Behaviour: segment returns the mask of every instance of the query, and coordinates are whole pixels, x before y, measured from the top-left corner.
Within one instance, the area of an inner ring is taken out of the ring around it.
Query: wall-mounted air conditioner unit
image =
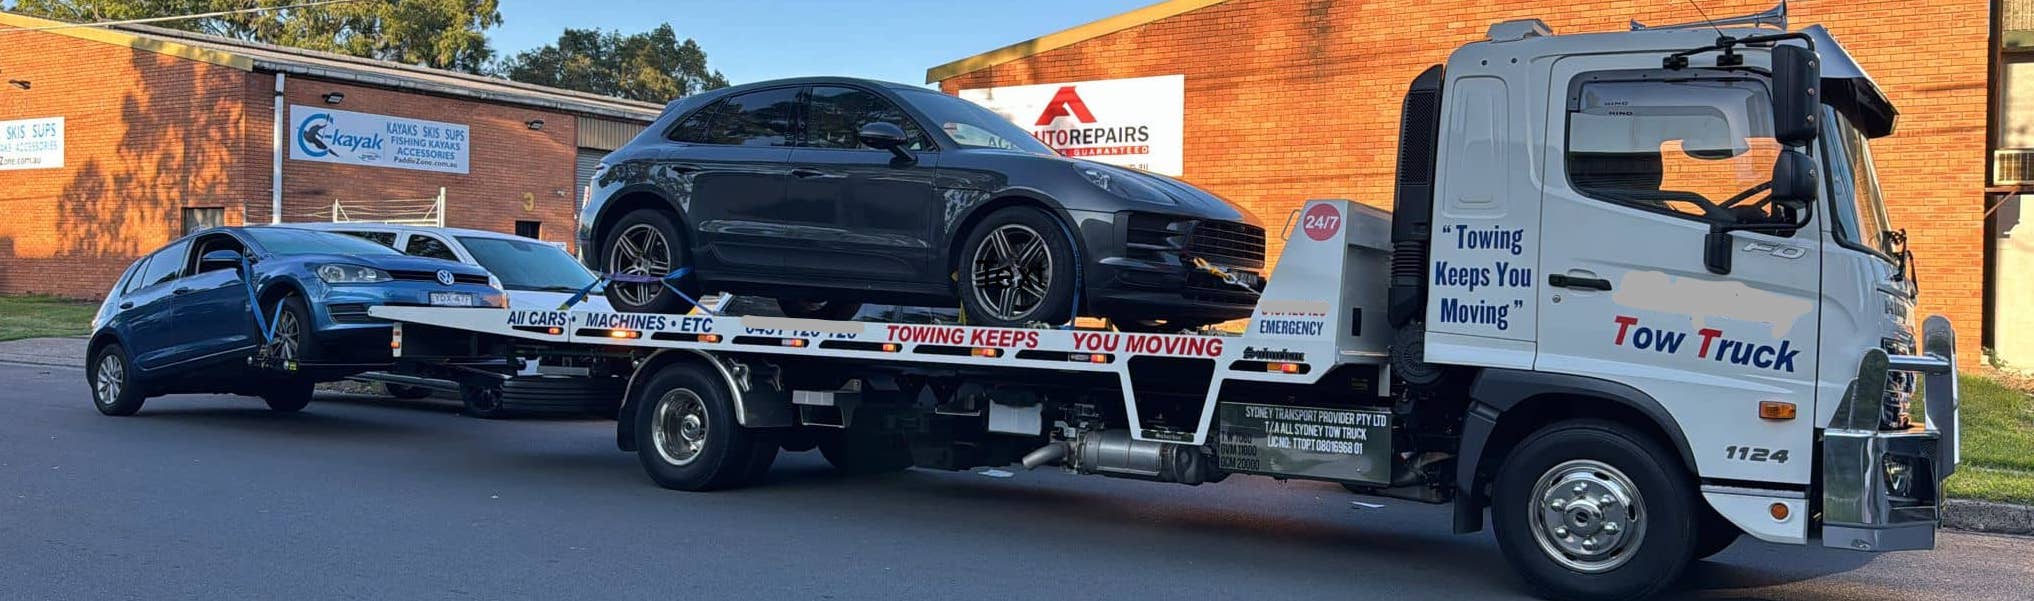
[[[1993,168],[1995,185],[2025,185],[2034,184],[2034,149],[2003,149],[1994,151],[1993,156],[1994,164]]]

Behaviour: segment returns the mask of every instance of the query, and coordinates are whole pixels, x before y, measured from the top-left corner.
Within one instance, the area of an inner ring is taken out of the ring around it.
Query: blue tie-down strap
[[[597,287],[604,291],[607,284],[613,283],[636,284],[654,284],[661,285],[673,293],[678,295],[700,310],[710,315],[718,314],[678,288],[676,283],[690,272],[690,267],[681,267],[669,274],[661,277],[637,274],[611,273],[603,276],[576,293],[560,306],[559,310],[565,310],[583,301]]]
[[[253,316],[257,333],[262,336],[264,346],[273,342],[275,324],[269,321],[265,315],[261,312],[252,278],[250,263],[243,254],[240,258],[242,280],[249,299],[248,307]],[[278,299],[274,312],[279,315],[286,299]]]

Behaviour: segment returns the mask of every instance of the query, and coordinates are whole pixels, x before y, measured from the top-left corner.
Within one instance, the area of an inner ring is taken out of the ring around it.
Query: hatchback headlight
[[[1083,177],[1092,184],[1104,190],[1125,198],[1157,204],[1173,206],[1177,203],[1155,188],[1131,178],[1114,176],[1106,171],[1091,167],[1082,166],[1077,168]]]
[[[364,266],[343,264],[324,264],[318,266],[315,271],[319,278],[327,283],[336,284],[371,283],[387,282],[393,279],[387,271]]]

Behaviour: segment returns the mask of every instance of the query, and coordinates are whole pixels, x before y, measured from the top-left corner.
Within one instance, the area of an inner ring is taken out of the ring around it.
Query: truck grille
[[[1186,250],[1190,255],[1206,259],[1214,263],[1254,268],[1260,268],[1264,265],[1265,235],[1263,228],[1245,223],[1221,221],[1199,221],[1192,227]]]

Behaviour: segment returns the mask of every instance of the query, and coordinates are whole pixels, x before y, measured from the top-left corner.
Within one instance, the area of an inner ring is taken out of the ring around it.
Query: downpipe
[[[1056,463],[1075,473],[1194,485],[1220,481],[1228,475],[1217,467],[1213,455],[1196,446],[1180,444],[1134,440],[1126,430],[1083,431],[1072,440],[1056,441],[1026,454],[1020,462],[1027,470]]]

